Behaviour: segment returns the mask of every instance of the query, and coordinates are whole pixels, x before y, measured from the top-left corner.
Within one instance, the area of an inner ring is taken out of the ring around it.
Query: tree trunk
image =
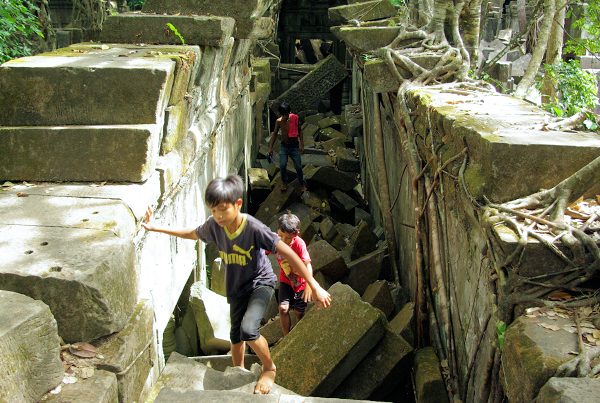
[[[461,32],[464,42],[465,47],[470,57],[470,66],[474,71],[478,66],[478,59],[479,41],[481,22],[481,10],[482,0],[470,0],[463,8],[462,14],[460,19],[461,23]]]
[[[433,16],[428,25],[427,30],[433,34],[435,38],[436,43],[447,43],[447,41],[444,30],[445,23],[446,19],[447,11],[452,0],[442,0],[435,3],[435,6]]]
[[[533,84],[538,71],[541,65],[546,50],[556,8],[556,0],[544,0],[542,24],[537,38],[538,40],[537,44],[533,52],[532,57],[522,78],[515,92],[515,96],[522,98],[524,97],[529,89]]]
[[[565,22],[566,10],[566,2],[562,1],[557,4],[557,11],[556,11],[546,52],[545,61],[546,64],[556,64],[560,62],[562,58],[563,36],[563,27]],[[557,90],[555,84],[549,76],[545,73],[544,77],[542,91],[542,102],[547,103],[555,99]]]

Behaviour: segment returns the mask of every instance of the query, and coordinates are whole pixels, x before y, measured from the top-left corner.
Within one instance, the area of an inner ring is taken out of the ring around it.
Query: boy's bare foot
[[[276,368],[274,367],[268,370],[263,369],[259,378],[256,384],[254,391],[255,394],[269,394],[274,384],[276,373]]]

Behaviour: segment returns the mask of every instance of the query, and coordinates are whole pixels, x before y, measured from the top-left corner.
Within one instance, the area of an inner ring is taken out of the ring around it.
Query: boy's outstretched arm
[[[150,222],[152,212],[149,207],[145,214],[144,222],[140,225],[148,231],[158,232],[186,239],[199,240],[196,232],[196,228],[174,228],[163,226],[157,226]]]
[[[312,275],[312,269],[310,272],[304,263],[296,253],[286,244],[281,240],[276,243],[277,252],[285,258],[295,273],[305,279],[312,290],[312,297],[318,304],[324,307],[328,307],[331,303],[331,295],[319,285]]]

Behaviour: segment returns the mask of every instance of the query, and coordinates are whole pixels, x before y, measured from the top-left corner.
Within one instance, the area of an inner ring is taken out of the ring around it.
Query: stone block
[[[306,395],[328,397],[367,355],[384,335],[384,318],[378,310],[361,301],[359,296],[350,287],[337,283],[328,290],[332,296],[332,305],[327,309],[311,309],[289,334],[271,351],[278,368],[277,383],[302,395]],[[303,366],[298,366],[297,357],[303,357]],[[346,329],[342,334],[339,329]],[[319,331],[315,332],[316,327]]]
[[[349,239],[348,248],[350,252],[350,258],[354,260],[377,249],[377,239],[366,222],[361,221],[352,234]]]
[[[0,127],[0,147],[3,151],[0,155],[0,177],[13,180],[42,181],[115,181],[143,182],[151,175],[155,167],[158,155],[161,130],[159,125],[114,125],[112,126],[78,126],[56,127],[43,126],[33,127]]]
[[[440,370],[440,363],[433,347],[427,347],[416,351],[414,360],[415,393],[417,402],[425,402],[448,403],[448,395],[446,389]]]
[[[226,352],[230,349],[230,328],[229,305],[226,298],[204,287],[200,282],[193,284],[190,291],[190,306],[194,313],[200,339],[200,347],[205,354],[216,354]]]
[[[250,190],[261,189],[271,189],[271,186],[267,170],[260,168],[248,168],[248,178]]]
[[[334,115],[334,116],[325,117],[317,122],[317,124],[320,129],[324,129],[329,127],[333,127],[335,129],[339,129],[340,125],[340,120],[339,116]]]
[[[412,329],[412,320],[414,313],[414,303],[409,302],[402,307],[402,309],[394,317],[389,323],[389,328],[395,333],[402,336],[408,342],[412,344],[414,343],[414,335]]]
[[[212,261],[211,268],[210,289],[221,296],[226,297],[225,277],[226,267],[223,263],[221,258],[217,258]]]
[[[166,155],[175,149],[185,137],[188,131],[190,109],[186,100],[170,106],[165,110],[165,127],[160,150],[160,155]]]
[[[347,47],[358,53],[364,53],[384,47],[390,44],[398,35],[402,28],[399,26],[355,27],[351,26],[341,26],[339,27],[332,27],[331,31],[337,38],[344,42]]]
[[[164,15],[129,13],[120,13],[122,14],[108,16],[103,24],[99,40],[106,43],[133,43],[156,44],[182,44],[181,40],[166,24],[172,24],[183,39],[185,44],[189,45],[212,46],[218,47],[223,45],[225,40],[233,34],[235,19],[227,17],[206,16]]]
[[[338,147],[336,150],[336,164],[337,168],[341,171],[350,172],[354,172],[359,173],[361,168],[360,162],[354,154],[353,150],[345,147]]]
[[[511,402],[529,402],[533,400],[542,386],[553,376],[557,368],[563,363],[573,358],[570,352],[578,351],[577,342],[577,334],[566,331],[564,327],[574,327],[574,321],[557,317],[551,323],[558,327],[557,331],[550,330],[540,326],[547,318],[543,316],[531,318],[522,316],[514,321],[507,329],[505,335],[505,342],[503,350],[500,377],[503,384],[505,393]]]
[[[346,140],[346,135],[343,133],[331,127],[325,127],[327,128],[320,129],[318,136],[318,141],[326,141],[335,139]]]
[[[356,228],[350,224],[344,223],[337,223],[335,225],[337,233],[336,237],[334,239],[331,243],[333,247],[340,251],[346,248],[349,244],[351,236],[355,232]]]
[[[60,222],[53,222],[51,227],[8,224],[0,224],[0,253],[4,257],[0,269],[0,287],[5,290],[18,292],[43,301],[49,306],[58,324],[59,334],[66,342],[87,341],[121,330],[133,310],[137,296],[137,278],[135,270],[135,254],[130,239],[121,238],[109,230],[87,229],[84,222],[74,224],[85,228],[59,227]],[[105,222],[108,227],[115,227],[115,221]],[[32,217],[43,217],[40,213],[36,214],[29,210]],[[22,210],[23,216],[27,210]]]
[[[259,401],[266,403],[280,403],[280,397],[272,394],[259,396],[237,391],[198,390],[188,390],[181,388],[177,389],[163,388],[156,398],[155,403],[195,403],[199,402],[208,403],[221,403],[225,402],[246,403],[251,403]]]
[[[292,111],[300,111],[314,108],[318,101],[326,95],[331,89],[345,78],[348,74],[344,66],[336,59],[334,55],[330,55],[316,64],[313,70],[293,85],[273,102],[271,106],[272,110],[277,113],[278,108],[281,102],[285,101],[289,103]]]
[[[306,116],[304,119],[304,122],[308,124],[314,125],[318,127],[317,125],[319,121],[323,119],[326,116],[322,113],[317,113],[315,114]]]
[[[307,137],[308,137],[312,138],[314,143],[315,134],[319,131],[319,127],[315,124],[310,123],[306,123],[302,129],[303,134],[305,141]]]
[[[332,280],[336,281],[344,277],[347,273],[348,269],[346,264],[340,253],[325,240],[320,240],[308,246],[308,251],[312,259],[311,263],[313,268],[313,273],[321,272]]]
[[[364,67],[364,76],[373,91],[377,93],[396,92],[400,85],[396,75],[389,71],[389,67],[384,60],[378,59],[366,61]],[[434,68],[438,61],[440,56],[434,53],[427,53],[425,52],[411,57],[411,60],[420,66],[426,69],[430,69]],[[412,74],[401,68],[398,70],[402,77],[406,79],[411,78]]]
[[[318,283],[321,287],[327,290],[328,289],[332,286],[334,282],[328,278],[322,272],[318,272],[313,274],[315,275],[313,276]]]
[[[400,336],[386,328],[384,337],[332,394],[336,397],[346,399],[370,399],[376,391],[378,396],[387,396],[401,380],[410,376],[410,359],[413,348]]]
[[[358,204],[353,198],[342,192],[338,190],[334,190],[332,193],[332,201],[333,205],[347,213],[354,209]]]
[[[327,242],[331,242],[335,237],[337,235],[337,231],[333,222],[329,217],[325,217],[319,224],[319,228],[321,235]]]
[[[208,367],[218,371],[224,372],[227,368],[232,366],[232,359],[231,355],[211,355],[205,356],[191,357],[191,359],[198,363],[204,364]],[[244,359],[244,367],[249,370],[253,364],[260,363],[260,359],[254,354],[245,354]]]
[[[338,148],[342,148],[346,146],[346,138],[344,137],[336,137],[338,138],[334,138],[322,141],[318,144],[318,147],[328,152],[335,152]]]
[[[34,56],[12,60],[0,66],[0,109],[4,111],[0,116],[0,126],[56,126],[79,125],[121,125],[162,124],[162,116],[170,94],[175,67],[173,60],[162,60],[143,58],[110,58],[100,55],[86,54],[81,56]],[[135,111],[132,111],[131,105],[135,105]]]
[[[279,315],[274,318],[265,324],[260,328],[260,333],[268,342],[269,346],[273,346],[278,342],[284,337]],[[298,319],[294,311],[290,311],[289,314],[292,328],[298,323]]]
[[[395,16],[398,12],[389,0],[378,0],[374,1],[368,1],[328,8],[329,21],[333,24],[344,24],[351,20],[355,19],[361,21],[371,21]]]
[[[20,294],[6,291],[0,291],[0,344],[0,359],[2,363],[0,370],[0,401],[11,402],[37,402],[47,392],[60,384],[64,375],[64,370],[60,357],[60,340],[57,333],[57,325],[47,305],[42,302]]]
[[[273,190],[266,199],[259,207],[258,211],[256,212],[255,217],[267,225],[270,223],[275,215],[280,212],[291,203],[296,198],[294,187],[289,185],[287,191],[281,191],[281,183],[279,182],[273,189]]]
[[[384,258],[387,253],[387,248],[382,248],[377,250],[352,261],[348,264],[349,273],[344,282],[354,289],[358,294],[363,295],[369,285],[378,279],[381,271]]]
[[[115,373],[117,377],[119,402],[127,402],[138,401],[154,362],[156,362],[153,343],[153,307],[149,301],[145,300],[138,303],[126,326],[119,332],[95,343],[103,358],[97,363],[97,368]]]
[[[373,306],[381,310],[387,318],[390,318],[394,310],[394,304],[388,283],[384,280],[379,280],[369,285],[362,296],[363,301],[370,303]]]
[[[113,373],[101,370],[95,370],[93,375],[87,379],[78,378],[77,382],[72,384],[62,384],[59,394],[47,394],[42,401],[46,402],[57,403],[74,402],[97,403],[114,403],[118,401],[118,391],[117,376]]]
[[[600,395],[600,382],[598,379],[582,378],[562,378],[554,377],[549,379],[539,392],[534,402],[537,403],[592,403],[597,402]]]
[[[302,193],[301,197],[302,203],[303,203],[312,209],[321,213],[325,215],[329,214],[331,211],[329,201],[321,196],[316,192],[309,192],[311,191]]]
[[[338,170],[332,167],[324,166],[325,167],[320,167],[310,172],[306,173],[305,177],[309,184],[312,183],[343,191],[350,191],[357,185],[357,181],[355,176]]]
[[[370,227],[373,223],[373,218],[370,213],[369,213],[361,208],[357,207],[354,210],[354,225],[358,225],[361,221],[366,222]]]
[[[300,219],[300,236],[307,242],[314,236],[316,232],[312,224],[314,220],[319,214],[306,205],[301,203],[294,203],[289,206],[289,210],[294,214]]]
[[[582,69],[600,69],[600,62],[597,57],[597,56],[592,55],[588,55],[586,56],[580,56],[580,65]]]

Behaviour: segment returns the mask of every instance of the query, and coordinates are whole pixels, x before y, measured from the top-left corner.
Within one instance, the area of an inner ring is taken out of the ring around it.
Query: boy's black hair
[[[293,234],[298,234],[300,231],[300,219],[294,214],[288,211],[288,212],[282,215],[278,219],[278,225],[280,230],[286,233]]]
[[[233,174],[223,178],[216,178],[210,181],[205,192],[205,202],[207,206],[212,208],[223,202],[235,204],[234,203],[243,197],[244,185],[242,178],[237,175]]]
[[[279,106],[278,110],[281,115],[289,114],[291,112],[291,108],[288,102],[283,101]]]

